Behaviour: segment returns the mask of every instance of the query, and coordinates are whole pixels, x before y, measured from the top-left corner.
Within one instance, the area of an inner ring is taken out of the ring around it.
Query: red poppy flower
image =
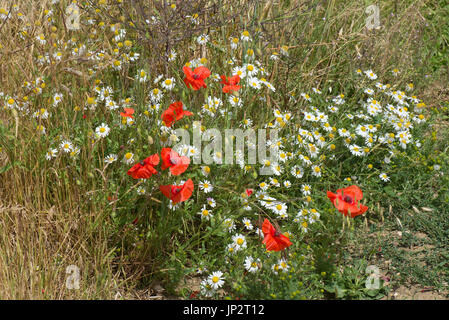
[[[328,197],[337,209],[339,211],[346,216],[349,214],[353,218],[356,216],[360,215],[367,211],[368,207],[361,204],[359,202],[363,197],[363,192],[357,185],[353,185],[343,189],[338,189],[335,194],[327,190],[327,195]]]
[[[204,80],[210,76],[210,70],[207,68],[203,66],[196,68],[192,71],[192,69],[184,65],[183,70],[183,71],[186,76],[184,80],[185,83],[187,87],[191,88],[194,90],[198,90],[203,87],[205,88],[207,87],[204,81]]]
[[[185,116],[190,116],[194,114],[188,111],[184,110],[183,111],[183,106],[182,102],[178,101],[171,104],[168,109],[163,112],[161,117],[167,127],[171,127],[171,126],[174,122],[178,121],[184,117]]]
[[[170,199],[171,199],[174,204],[188,200],[191,196],[193,192],[194,186],[193,182],[190,178],[182,185],[181,186],[169,185],[160,186],[160,189],[163,194]]]
[[[153,167],[159,164],[159,159],[160,161],[158,154],[155,154],[136,164],[130,169],[128,170],[127,174],[132,176],[135,179],[146,179],[151,177],[152,175],[157,173],[157,170]]]
[[[250,197],[252,194],[254,190],[252,189],[246,189],[245,191],[247,196]]]
[[[126,113],[121,112],[120,115],[123,117],[128,117],[133,118],[132,114],[134,113],[134,109],[132,108],[124,108],[125,112]]]
[[[288,237],[284,235],[279,231],[275,229],[268,219],[265,219],[262,226],[262,230],[264,237],[263,243],[266,244],[266,251],[279,251],[283,250],[288,247],[292,244]]]
[[[241,88],[240,87],[238,84],[240,80],[240,78],[238,74],[235,75],[226,79],[226,76],[222,75],[220,76],[222,80],[220,83],[225,85],[222,90],[224,93],[228,93],[231,91],[237,91]]]
[[[176,117],[176,121],[178,121],[181,119],[185,116],[190,116],[194,114],[189,111],[185,110],[183,110],[183,103],[179,101],[171,104],[169,107],[170,108],[174,110]]]
[[[185,156],[181,156],[175,151],[174,151],[170,148],[163,148],[161,152],[162,164],[162,170],[169,168],[171,173],[174,175],[179,175],[183,173],[188,167],[190,163],[190,159],[189,158]]]
[[[169,108],[163,112],[161,116],[162,119],[167,127],[171,127],[172,124],[176,121],[176,117],[174,113],[174,110],[170,108]]]

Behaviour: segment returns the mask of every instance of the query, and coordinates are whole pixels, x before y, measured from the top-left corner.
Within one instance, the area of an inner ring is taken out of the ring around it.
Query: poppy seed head
[[[345,203],[353,204],[353,199],[352,197],[348,195],[344,195],[343,197],[343,201],[347,202]]]

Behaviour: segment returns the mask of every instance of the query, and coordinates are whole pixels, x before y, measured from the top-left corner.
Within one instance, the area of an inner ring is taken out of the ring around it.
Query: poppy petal
[[[348,187],[344,189],[343,188],[343,193],[352,197],[354,200],[356,202],[362,199],[363,197],[363,193],[361,189],[357,186],[356,185],[352,185]]]
[[[169,185],[162,185],[159,187],[161,192],[168,198],[170,199],[172,198],[171,187],[173,186]]]
[[[199,66],[201,67],[197,67],[194,71],[194,74],[198,75],[202,80],[203,80],[209,77],[210,75],[210,70],[207,68],[203,66]]]
[[[271,234],[275,232],[274,228],[268,219],[265,219],[262,226],[262,231],[264,235]]]
[[[193,181],[190,179],[188,180],[187,180],[183,187],[183,188],[181,191],[181,200],[179,201],[185,201],[190,198],[193,193],[194,187]]]
[[[157,166],[159,164],[160,160],[159,156],[157,155],[159,154],[155,154],[145,159],[148,164],[152,166]]]
[[[191,70],[192,69],[186,66],[184,66],[183,69],[184,74],[188,77],[192,77],[193,75],[193,71]]]

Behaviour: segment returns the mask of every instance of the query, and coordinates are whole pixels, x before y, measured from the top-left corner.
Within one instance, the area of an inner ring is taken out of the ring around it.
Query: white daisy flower
[[[216,206],[216,201],[212,198],[207,198],[207,203],[210,207],[215,208]]]
[[[250,37],[250,36],[249,32],[245,30],[245,31],[242,32],[240,40],[241,39],[243,41],[252,41]]]
[[[243,218],[243,220],[242,221],[244,225],[247,230],[253,230],[253,225],[252,225],[250,220],[247,218]]]
[[[357,145],[355,144],[349,146],[349,149],[352,155],[359,156],[363,156],[364,154],[363,149]]]
[[[377,79],[377,75],[370,69],[371,70],[368,70],[364,72],[367,77],[372,80],[373,80]]]
[[[250,256],[247,256],[245,259],[244,266],[247,271],[251,273],[255,273],[256,272],[260,269],[261,263],[260,259],[254,260],[254,258]]]
[[[226,246],[226,252],[230,254],[234,254],[240,249],[236,248],[236,244],[235,243],[231,243]]]
[[[385,182],[388,182],[390,179],[387,175],[386,173],[381,173],[379,176],[380,179]]]
[[[51,160],[51,159],[56,157],[57,155],[57,150],[58,149],[50,148],[46,154],[46,160]]]
[[[176,51],[173,48],[168,56],[168,61],[170,61],[170,62],[175,60],[177,55]]]
[[[259,187],[260,187],[262,191],[265,191],[269,188],[269,184],[265,182],[261,182],[260,184],[259,182]]]
[[[306,100],[310,102],[312,101],[311,97],[307,94],[305,93],[301,93],[301,96]]]
[[[161,86],[165,89],[170,91],[174,88],[175,84],[175,80],[172,76],[172,78],[168,78],[162,82]]]
[[[234,37],[230,37],[229,39],[230,41],[230,46],[232,50],[235,50],[236,49],[238,45],[239,39]]]
[[[258,71],[259,71],[257,67],[254,65],[250,63],[243,66],[243,68],[245,68],[246,75],[251,78],[255,77],[256,74],[257,76]]]
[[[63,96],[61,93],[58,93],[54,95],[53,100],[53,106],[57,106],[62,100]]]
[[[205,297],[212,297],[215,293],[214,289],[211,284],[209,280],[210,279],[205,279],[201,282],[200,286],[200,290],[201,294]]]
[[[223,286],[224,285],[223,274],[221,271],[216,271],[211,274],[208,279],[209,283],[214,290],[216,290]]]
[[[60,147],[61,151],[66,152],[64,153],[69,153],[71,152],[73,148],[73,144],[70,142],[66,140],[61,142]]]
[[[148,76],[147,72],[143,69],[142,68],[136,76],[136,78],[140,83],[144,83],[147,82],[148,78]]]
[[[130,152],[129,152],[125,154],[123,160],[125,163],[129,165],[130,164],[134,162],[134,154]]]
[[[228,100],[231,105],[231,106],[236,107],[241,107],[243,103],[243,101],[238,97],[233,95],[229,95],[231,96],[228,99]]]
[[[146,191],[144,187],[140,186],[136,189],[137,194],[140,195],[145,195]]]
[[[232,74],[235,75],[239,75],[240,79],[241,79],[245,78],[246,74],[246,71],[244,67],[237,67],[239,66],[232,68]]]
[[[236,227],[234,221],[230,218],[226,218],[223,222],[224,225],[228,232],[230,232],[234,231]]]
[[[200,35],[197,39],[197,42],[201,45],[207,44],[207,43],[209,40],[209,36],[206,34],[202,34],[204,35]]]
[[[289,267],[286,260],[283,258],[279,260],[277,264],[278,266],[278,270],[285,272],[289,269]]]
[[[246,238],[241,234],[237,234],[232,237],[233,244],[235,245],[236,252],[247,247],[247,245]]]
[[[366,88],[364,91],[365,93],[369,95],[373,95],[374,94],[374,90],[369,88]]]
[[[251,77],[250,79],[249,77],[247,81],[249,86],[254,89],[259,90],[261,87],[261,83],[259,79],[255,77]]]
[[[304,169],[302,167],[295,165],[293,168],[292,166],[291,173],[294,177],[299,179],[303,177],[304,173]]]
[[[308,184],[303,184],[301,187],[302,192],[304,196],[310,195],[311,193],[311,186]]]
[[[312,175],[316,176],[317,177],[321,177],[321,168],[319,166],[315,165],[311,167],[312,171]]]
[[[106,156],[104,161],[106,162],[104,163],[111,164],[116,161],[117,161],[118,158],[116,154],[108,154],[110,155]]]
[[[107,124],[103,123],[101,125],[96,128],[95,132],[98,138],[104,138],[109,135],[110,129]]]
[[[208,193],[213,191],[213,187],[211,183],[207,180],[206,180],[199,182],[199,188],[205,192],[203,193]]]
[[[287,206],[285,203],[279,202],[274,202],[273,204],[269,206],[269,210],[270,209],[275,213],[278,215],[285,215],[287,212],[288,207]]]
[[[280,187],[280,185],[279,181],[275,178],[270,178],[270,184],[276,187]]]
[[[207,209],[206,210],[206,205],[203,205],[202,209],[201,210],[198,214],[201,215],[201,219],[204,219],[209,221],[212,216],[213,218],[212,211]]]

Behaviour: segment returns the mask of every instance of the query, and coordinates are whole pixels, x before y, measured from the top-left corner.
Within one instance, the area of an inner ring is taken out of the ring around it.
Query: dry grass
[[[121,289],[118,274],[113,268],[110,249],[107,245],[107,240],[102,233],[92,229],[77,212],[63,212],[53,207],[46,211],[42,211],[21,206],[6,206],[0,202],[0,298],[5,299],[71,299],[75,298],[92,299],[113,299]],[[80,271],[80,290],[70,290],[66,285],[67,278],[66,269],[70,264],[78,267]]]

